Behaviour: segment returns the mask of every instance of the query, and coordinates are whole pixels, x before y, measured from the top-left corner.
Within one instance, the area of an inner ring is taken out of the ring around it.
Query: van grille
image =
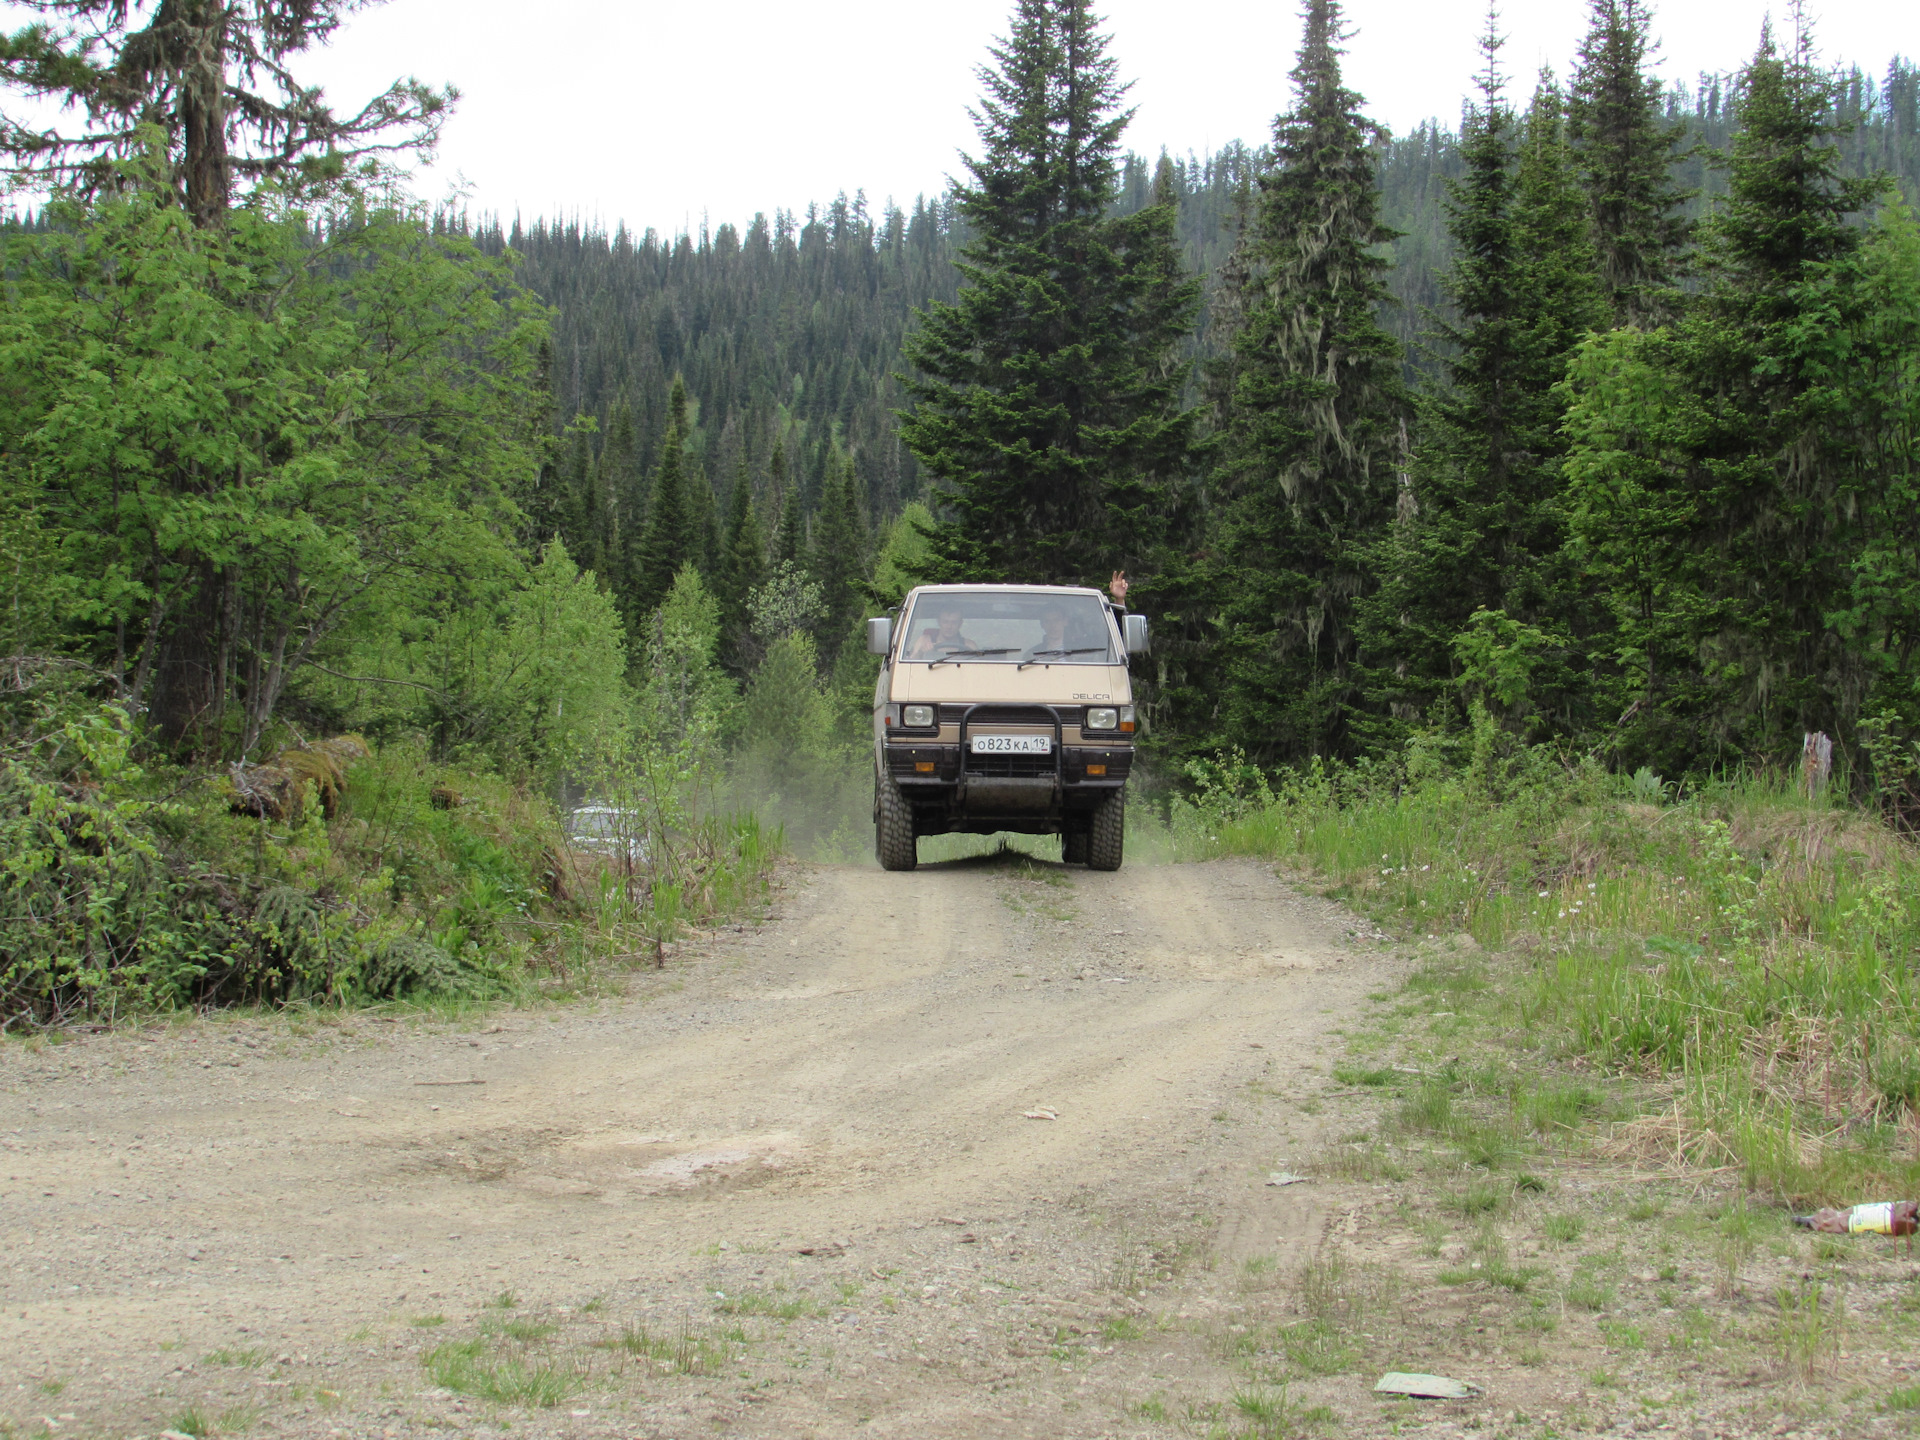
[[[969,754],[966,758],[966,773],[970,776],[985,778],[1028,778],[1051,777],[1057,773],[1057,759],[1053,756],[1012,754],[982,755]]]
[[[1081,720],[1081,706],[1059,706],[1053,707],[1031,706],[983,705],[971,708],[970,727],[985,724],[1041,726],[1051,728],[1057,715],[1061,723],[1068,726],[1078,725]],[[962,704],[946,703],[939,706],[939,719],[946,724],[957,724],[968,715],[969,706]]]

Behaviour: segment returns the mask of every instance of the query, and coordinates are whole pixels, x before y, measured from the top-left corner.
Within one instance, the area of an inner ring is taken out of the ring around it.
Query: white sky
[[[445,131],[439,162],[416,182],[423,198],[438,199],[463,180],[474,209],[527,216],[564,214],[668,232],[790,208],[864,187],[873,205],[939,191],[974,138],[967,111],[979,90],[974,70],[1007,21],[1011,0],[734,0],[727,4],[554,0],[391,0],[352,18],[331,47],[300,65],[345,110],[401,74],[458,85],[465,98]],[[1101,8],[1138,112],[1125,143],[1139,152],[1206,150],[1233,139],[1263,140],[1283,105],[1300,26],[1292,0],[1110,0]],[[1371,113],[1401,133],[1431,115],[1453,120],[1474,73],[1485,0],[1348,0],[1347,82],[1366,96]],[[1768,0],[1654,0],[1663,74],[1676,79],[1734,67],[1754,50]],[[1920,56],[1920,9],[1906,0],[1828,0],[1811,8],[1821,53],[1883,74],[1891,55]],[[1587,18],[1585,0],[1507,1],[1505,65],[1525,91],[1543,62],[1564,73]]]

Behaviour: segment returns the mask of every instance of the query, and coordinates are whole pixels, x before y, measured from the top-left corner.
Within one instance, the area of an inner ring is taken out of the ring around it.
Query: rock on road
[[[1285,1271],[1313,1239],[1325,1190],[1265,1187],[1265,1170],[1308,1157],[1319,1123],[1285,1098],[1325,1076],[1342,1026],[1393,968],[1378,948],[1352,946],[1353,918],[1246,860],[1094,872],[962,860],[895,875],[856,866],[796,869],[768,921],[686,948],[665,975],[639,974],[625,997],[442,1021],[352,1015],[316,1028],[273,1016],[220,1017],[0,1052],[0,1434],[155,1435],[181,1419],[268,1435],[623,1435],[1078,1435],[1160,1433],[1139,1402],[1231,1382],[1204,1330],[1241,1258],[1264,1254]]]

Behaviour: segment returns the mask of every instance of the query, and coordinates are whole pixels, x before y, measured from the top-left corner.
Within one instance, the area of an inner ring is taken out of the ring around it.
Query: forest
[[[158,1005],[567,991],[743,904],[782,847],[851,860],[867,846],[871,667],[858,626],[921,580],[1099,583],[1124,570],[1157,638],[1138,681],[1152,770],[1139,820],[1315,775],[1530,774],[1550,755],[1659,795],[1728,774],[1797,775],[1808,734],[1831,741],[1835,790],[1907,826],[1920,811],[1920,456],[1919,69],[1900,59],[1881,77],[1821,57],[1799,10],[1720,74],[1662,84],[1645,0],[1588,0],[1589,29],[1563,74],[1510,74],[1494,16],[1457,122],[1389,135],[1344,82],[1338,0],[1306,0],[1301,50],[1274,86],[1272,134],[1201,157],[1129,152],[1123,46],[1085,0],[1017,0],[981,74],[977,145],[948,191],[877,209],[864,192],[686,235],[466,215],[415,199],[397,162],[430,149],[457,97],[409,81],[345,110],[293,81],[292,57],[327,40],[347,6],[325,0],[142,11],[102,0],[29,0],[37,20],[0,41],[0,81],[12,100],[62,104],[63,130],[9,115],[0,142],[21,208],[0,230],[0,584],[0,1024],[34,1026]],[[563,818],[584,800],[613,818],[612,865],[579,866]]]

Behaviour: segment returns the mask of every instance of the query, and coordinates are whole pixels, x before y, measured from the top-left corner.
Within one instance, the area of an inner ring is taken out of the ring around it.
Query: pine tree
[[[1676,329],[1645,335],[1623,331],[1587,348],[1575,366],[1569,466],[1579,487],[1575,529],[1593,575],[1607,586],[1638,681],[1629,695],[1640,718],[1622,745],[1651,764],[1673,766],[1796,751],[1804,730],[1848,737],[1867,683],[1861,656],[1830,619],[1847,606],[1881,476],[1852,452],[1843,393],[1850,339],[1870,328],[1854,267],[1864,236],[1850,218],[1880,195],[1883,181],[1840,178],[1831,78],[1815,61],[1804,31],[1791,54],[1780,54],[1769,32],[1743,75],[1727,199],[1704,230],[1705,291]]]
[[[1234,303],[1243,317],[1219,380],[1229,397],[1213,486],[1224,499],[1215,542],[1223,631],[1221,692],[1213,737],[1267,761],[1347,751],[1356,692],[1355,601],[1372,588],[1364,554],[1395,513],[1408,405],[1400,375],[1400,348],[1376,319],[1387,297],[1378,247],[1395,235],[1380,223],[1371,148],[1381,132],[1360,113],[1361,97],[1342,86],[1340,9],[1335,0],[1306,0],[1303,45],[1293,73],[1295,107],[1276,119],[1274,167],[1260,178],[1255,214],[1241,241],[1244,290]]]
[[[1556,392],[1580,336],[1606,321],[1583,201],[1571,174],[1559,91],[1544,72],[1523,126],[1502,99],[1498,36],[1489,21],[1479,102],[1468,110],[1462,130],[1463,179],[1451,184],[1445,203],[1455,258],[1441,285],[1460,319],[1435,325],[1435,338],[1448,356],[1440,385],[1420,399],[1420,442],[1411,458],[1412,504],[1375,557],[1382,590],[1364,604],[1377,695],[1403,722],[1419,718],[1453,690],[1460,670],[1459,646],[1480,639],[1507,647],[1500,695],[1476,695],[1525,728],[1566,727],[1578,708],[1579,636],[1589,629],[1569,588],[1561,465],[1564,402]]]
[[[696,536],[686,497],[684,445],[679,427],[670,423],[650,496],[645,523],[627,557],[626,611],[630,624],[638,630],[666,596],[680,567],[692,558]]]
[[[1152,493],[1179,480],[1190,421],[1177,407],[1185,372],[1174,356],[1192,313],[1196,290],[1166,273],[1170,217],[1162,207],[1123,220],[1110,217],[1118,182],[1118,142],[1131,114],[1089,0],[1017,0],[1009,33],[979,74],[985,91],[977,118],[983,153],[967,159],[968,179],[956,192],[956,206],[971,232],[959,265],[964,285],[955,303],[928,306],[905,350],[914,373],[903,381],[914,403],[901,419],[901,438],[939,485],[944,516],[932,532],[932,577],[1075,582],[1125,562],[1136,547],[1127,528],[1146,522]]]
[[[1588,198],[1600,272],[1616,324],[1648,326],[1673,317],[1679,306],[1677,282],[1691,227],[1681,211],[1688,197],[1673,181],[1673,170],[1686,136],[1686,124],[1663,121],[1660,84],[1649,68],[1651,15],[1645,0],[1590,0],[1590,27],[1578,50],[1568,106],[1568,129]]]

